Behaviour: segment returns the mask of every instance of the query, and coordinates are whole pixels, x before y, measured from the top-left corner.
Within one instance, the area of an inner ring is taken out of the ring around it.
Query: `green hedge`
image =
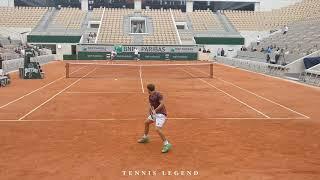
[[[27,38],[27,42],[30,43],[79,43],[81,38],[81,36],[58,36],[40,35],[28,35]]]
[[[201,44],[216,45],[244,45],[245,41],[246,40],[242,37],[236,38],[232,38],[222,37],[224,38],[218,37],[195,37],[195,40],[197,44]]]
[[[77,60],[77,55],[63,55],[63,60]]]
[[[173,60],[197,60],[198,56],[198,53],[151,53],[141,52],[140,55],[140,59],[143,60],[164,60],[168,58],[168,59]],[[109,53],[101,52],[78,52],[78,56],[79,60],[106,60],[106,55]],[[134,60],[134,53],[130,52],[125,52],[123,53],[119,53],[116,58],[116,60]]]

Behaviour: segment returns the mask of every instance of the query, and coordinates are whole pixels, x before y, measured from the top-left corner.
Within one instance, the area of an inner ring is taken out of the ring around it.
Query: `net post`
[[[210,78],[213,78],[213,63],[211,63],[210,66]]]
[[[70,64],[68,63],[67,62],[65,67],[66,69],[66,78],[69,78],[69,68]]]

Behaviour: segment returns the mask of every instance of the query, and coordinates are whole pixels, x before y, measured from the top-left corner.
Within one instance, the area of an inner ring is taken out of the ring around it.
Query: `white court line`
[[[215,120],[213,119],[221,120],[219,119],[224,120],[289,120],[306,119],[308,118],[298,117],[287,117],[271,118],[248,118],[244,117],[243,119],[243,117],[239,118],[235,117],[234,118],[230,117],[232,118],[206,118],[208,119]]]
[[[95,92],[93,91],[89,92],[91,91],[84,92],[86,91],[81,92],[77,92],[67,91],[69,92],[65,92],[63,93],[70,94],[139,94],[142,92],[118,92],[120,91],[114,92],[97,92],[99,91]]]
[[[4,105],[0,106],[0,109],[5,107],[22,99],[42,89],[60,80],[65,78],[65,75],[61,77],[41,87],[30,92],[29,93],[22,96]],[[80,68],[76,70],[69,74],[72,74],[86,67],[81,67],[83,68]]]
[[[312,88],[316,90],[320,90],[320,87],[313,86],[308,84],[303,83],[291,80],[282,78],[261,73],[248,70],[232,66],[225,64],[214,62],[216,64],[228,67],[239,70],[244,71],[251,73],[258,74],[266,77],[275,79],[287,82],[292,83],[306,87]]]
[[[269,102],[279,106],[285,109],[301,116],[308,119],[311,118],[307,116],[294,110],[290,108],[280,104],[276,102],[264,97],[257,94],[253,92],[243,88],[239,86],[228,81],[222,79],[216,76],[212,76],[215,78],[221,81],[231,85],[240,89],[246,92],[262,99]],[[204,74],[208,74],[200,70],[196,69],[193,70],[196,70]]]
[[[140,80],[142,91],[142,93],[145,93],[143,85],[142,74],[142,68],[140,65],[139,72],[140,76]]]
[[[242,101],[226,92],[220,89],[208,82],[200,78],[197,78],[197,79],[210,86],[221,92],[235,100],[251,109],[255,111],[263,116],[267,118],[271,118],[270,117],[258,110]],[[190,75],[194,77],[194,74],[193,74],[189,72],[184,69],[181,69]]]
[[[50,101],[60,94],[62,93],[69,88],[81,80],[88,75],[96,70],[96,68],[94,68],[94,69],[90,71],[85,75],[80,78],[65,88],[60,91],[56,94],[41,104],[35,108],[33,109],[29,112],[23,116],[18,119],[18,120],[22,120],[23,119],[27,116],[35,111]]]
[[[114,118],[98,119],[67,119],[63,120],[53,119],[37,119],[39,120],[34,119],[30,119],[18,120],[14,119],[8,120],[0,120],[0,122],[66,122],[75,121],[73,122],[80,121],[142,121],[146,118],[143,117],[141,118],[120,118],[118,119]],[[219,118],[168,118],[168,120],[176,120],[180,121],[187,120],[303,120],[307,118],[291,117],[293,118],[288,117],[270,118],[263,118],[259,117],[255,118],[249,117],[248,118],[244,117],[223,117]]]

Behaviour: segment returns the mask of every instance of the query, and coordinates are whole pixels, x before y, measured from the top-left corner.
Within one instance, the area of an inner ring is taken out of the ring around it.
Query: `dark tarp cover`
[[[312,57],[310,58],[304,58],[304,64],[306,69],[308,69],[320,63],[320,57]]]

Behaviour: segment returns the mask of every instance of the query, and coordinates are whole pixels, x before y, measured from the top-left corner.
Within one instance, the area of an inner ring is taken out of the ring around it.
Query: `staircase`
[[[230,32],[237,32],[236,28],[233,26],[225,15],[220,13],[221,12],[217,12],[216,14],[218,19],[219,19],[219,20],[225,31]]]
[[[47,13],[44,15],[40,21],[40,22],[36,28],[34,28],[33,32],[43,32],[47,30],[50,22],[51,22],[54,16],[55,12],[55,8],[51,8],[53,9],[49,9]]]
[[[194,35],[193,26],[190,19],[188,15],[185,17],[187,17],[186,26],[187,24],[187,29],[182,30],[178,30],[180,37],[182,45],[195,45],[196,43],[194,39]],[[192,37],[189,39],[191,40],[187,40],[183,38],[186,36]]]
[[[178,30],[178,34],[179,33],[182,45],[195,45],[195,41],[193,37],[193,31],[189,29],[186,29],[182,30]]]

